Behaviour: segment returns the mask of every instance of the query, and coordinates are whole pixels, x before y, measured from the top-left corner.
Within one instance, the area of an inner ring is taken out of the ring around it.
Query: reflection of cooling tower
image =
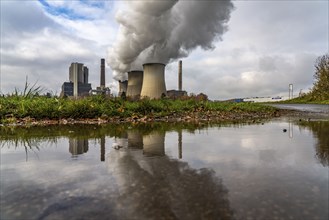
[[[117,95],[121,96],[123,92],[126,94],[127,94],[127,89],[128,81],[126,80],[124,81],[119,81],[119,94]]]
[[[165,154],[164,142],[165,140],[165,134],[163,133],[151,133],[151,134],[143,136],[143,154],[147,156],[164,156]]]
[[[129,72],[128,73],[128,83],[127,92],[127,96],[134,98],[138,98],[140,96],[142,87],[143,79],[143,71],[131,71]]]
[[[167,95],[166,91],[165,78],[164,74],[165,70],[165,65],[160,63],[146,63],[148,64],[143,64],[143,68],[144,72],[142,88],[141,93],[141,97],[148,97],[152,99],[156,99],[161,98],[162,94]]]
[[[143,148],[143,139],[142,135],[137,131],[129,130],[127,131],[128,137],[128,148],[141,149]]]

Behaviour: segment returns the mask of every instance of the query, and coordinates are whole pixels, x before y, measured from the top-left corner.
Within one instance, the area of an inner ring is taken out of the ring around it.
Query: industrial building
[[[133,100],[147,97],[151,99],[158,99],[166,96],[172,98],[178,98],[187,95],[187,92],[182,90],[182,61],[179,61],[178,72],[178,90],[171,90],[167,91],[165,81],[165,64],[159,63],[147,63],[143,64],[143,71],[136,71],[136,70],[128,72],[128,80],[124,81],[119,81],[119,96],[122,96],[123,92],[128,97]]]
[[[127,94],[128,80],[124,80],[124,81],[119,80],[119,91],[118,96],[120,97]]]
[[[187,92],[183,90],[182,89],[182,61],[180,60],[178,64],[178,90],[168,90],[167,92],[167,96],[170,98],[175,99],[185,96],[187,96]]]
[[[88,95],[91,89],[91,85],[92,84],[88,83],[89,71],[87,67],[83,65],[85,64],[74,62],[76,63],[71,63],[71,65],[69,68],[69,81],[71,82],[64,82],[62,86],[62,89],[61,96],[71,96],[76,97],[81,96]]]
[[[100,72],[100,86],[95,89],[96,90],[91,90],[91,94],[97,95],[95,94],[101,94],[110,95],[110,91],[112,91],[107,87],[105,87],[105,59],[103,58],[101,59]]]
[[[165,80],[165,64],[159,63],[145,63],[147,64],[143,64],[143,71],[144,73],[143,78],[143,82],[141,92],[141,97],[148,97],[151,99],[158,99],[162,97],[167,95]]]
[[[135,100],[140,98],[140,96],[142,88],[143,78],[143,71],[131,71],[129,72],[128,73],[128,80],[127,89],[127,93],[126,95],[132,99]]]

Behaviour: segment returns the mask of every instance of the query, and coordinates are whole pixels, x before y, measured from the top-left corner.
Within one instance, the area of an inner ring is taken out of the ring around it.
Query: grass
[[[329,104],[329,100],[316,100],[309,95],[304,95],[306,96],[298,97],[293,99],[287,100],[280,102],[278,103],[288,103],[305,104]]]
[[[129,101],[118,98],[111,98],[100,95],[76,99],[61,98],[38,96],[11,95],[4,97],[0,97],[0,119],[2,123],[9,123],[15,120],[29,117],[37,120],[48,119],[63,119],[67,118],[78,119],[84,119],[117,117],[123,118],[130,117],[141,117],[146,115],[150,115],[160,117],[176,114],[183,114],[189,112],[199,112],[201,113],[218,111],[223,112],[248,112],[252,113],[257,112],[274,112],[275,108],[254,103],[234,103],[222,102],[200,101],[191,99],[187,100],[173,100],[167,99],[153,100],[145,99],[137,101]]]

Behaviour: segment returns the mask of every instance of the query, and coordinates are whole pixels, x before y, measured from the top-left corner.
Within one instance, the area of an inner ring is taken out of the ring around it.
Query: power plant
[[[119,79],[119,91],[118,96],[120,97],[124,94],[126,95],[127,94],[128,80],[120,81]]]
[[[165,64],[161,63],[147,63],[143,64],[143,71],[138,71],[136,70],[128,72],[128,80],[123,81],[119,81],[119,96],[122,96],[123,93],[128,97],[133,100],[147,97],[151,99],[158,99],[167,96],[171,98],[176,98],[181,97],[188,94],[187,92],[182,90],[182,61],[179,61],[178,72],[178,90],[166,90],[165,75]]]
[[[179,98],[180,97],[187,96],[187,92],[182,90],[182,71],[183,73],[182,66],[182,61],[180,60],[178,64],[178,90],[168,90],[167,92],[167,96],[173,99]]]
[[[128,80],[119,81],[119,91],[118,96],[122,96],[124,95],[132,100],[137,100],[141,98],[159,99],[163,97],[178,98],[187,95],[187,92],[182,90],[182,61],[179,61],[178,66],[178,90],[166,90],[165,75],[165,64],[161,63],[147,63],[143,64],[143,71],[139,70],[133,70],[128,72]],[[96,89],[92,89],[91,85],[88,81],[89,75],[89,69],[82,63],[71,63],[69,70],[69,82],[63,82],[61,96],[74,97],[84,96],[92,94],[103,94],[110,95],[110,89],[105,86],[105,59],[102,58],[100,64],[100,86],[96,87]]]
[[[181,91],[182,91],[182,62],[180,59],[178,69],[178,90]]]
[[[94,94],[104,94],[109,95],[110,93],[110,89],[107,87],[105,87],[105,59],[103,58],[101,59],[100,72],[100,86],[95,89],[97,90],[92,90],[91,93]]]
[[[69,78],[70,82],[64,82],[62,86],[62,89],[61,96],[72,96],[76,97],[86,95],[88,95],[90,90],[91,90],[91,85],[92,84],[88,83],[89,71],[87,67],[83,65],[85,64],[74,62],[76,63],[71,63],[71,65],[69,68]]]
[[[89,69],[82,63],[74,62],[76,63],[71,63],[70,67],[69,68],[69,82],[64,82],[62,86],[61,97],[74,97],[76,98],[80,96],[84,96],[92,94],[105,94],[109,95],[111,90],[107,87],[105,87],[105,59],[101,59],[100,72],[100,86],[93,90],[92,89],[91,85],[88,81],[89,75]]]
[[[101,59],[101,63],[100,78],[100,88],[105,88],[105,59],[103,58]]]
[[[128,73],[128,77],[127,92],[127,96],[135,100],[135,99],[139,99],[141,93],[143,81],[143,71],[131,71],[129,72]]]
[[[162,97],[167,95],[165,80],[165,64],[159,63],[145,63],[147,64],[143,64],[143,73],[144,71],[143,77],[143,81],[141,93],[141,97],[148,97],[151,99],[158,99]]]

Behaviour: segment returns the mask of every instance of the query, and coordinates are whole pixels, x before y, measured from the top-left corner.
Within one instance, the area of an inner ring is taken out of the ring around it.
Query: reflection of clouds
[[[106,170],[102,169],[99,163],[99,150],[98,145],[93,148],[89,142],[88,158],[83,157],[78,161],[70,159],[68,150],[69,146],[68,139],[61,138],[55,143],[39,142],[40,146],[48,145],[46,147],[42,147],[37,158],[31,157],[26,163],[23,149],[11,150],[5,157],[10,156],[11,160],[7,159],[3,167],[4,160],[1,159],[1,192],[0,219],[38,219],[42,214],[46,214],[41,219],[77,219],[81,220],[98,219],[102,220],[112,216],[110,211],[116,196],[117,192],[112,183],[113,179]],[[95,158],[95,160],[90,160],[90,158]],[[108,138],[106,141],[111,142]],[[72,201],[73,205],[69,205]]]
[[[19,220],[28,219],[49,220],[53,219],[88,220],[93,219],[97,220],[108,219],[121,219],[116,217],[114,200],[115,202],[115,191],[108,187],[99,179],[93,183],[94,188],[90,185],[85,185],[89,182],[78,178],[68,182],[67,179],[61,179],[61,181],[55,181],[47,184],[36,181],[29,181],[25,180],[24,183],[16,182],[6,187],[6,192],[1,193],[1,206],[0,219],[15,219]],[[85,194],[83,190],[89,190],[89,195]],[[76,182],[84,183],[83,187]]]
[[[228,197],[228,192],[220,180],[216,177],[214,172],[208,169],[195,170],[190,168],[187,163],[169,159],[165,154],[164,148],[165,134],[158,132],[152,132],[142,136],[143,144],[143,150],[131,150],[128,148],[123,148],[111,151],[108,155],[108,168],[110,172],[114,177],[120,190],[120,195],[117,200],[117,205],[122,208],[118,210],[121,216],[125,219],[228,219],[232,219],[233,213],[230,207]]]
[[[318,164],[314,157],[314,147],[318,140],[313,138],[310,129],[299,130],[297,125],[292,122],[291,127],[294,131],[292,139],[288,133],[282,133],[282,128],[289,128],[289,122],[281,120],[267,123],[261,126],[246,126],[239,129],[223,129],[219,131],[215,129],[208,129],[208,135],[184,135],[184,140],[189,139],[189,146],[184,149],[184,160],[188,160],[191,167],[211,167],[222,176],[230,192],[230,205],[234,208],[237,219],[269,219],[280,218],[285,219],[289,215],[296,219],[326,219],[328,215],[328,170]],[[328,130],[318,125],[313,126],[317,126],[318,132],[322,131],[321,143],[328,139]],[[200,147],[200,143],[208,144]]]
[[[1,219],[12,219],[18,209],[26,219],[53,219],[57,218],[84,219],[94,214],[94,219],[142,219],[186,219],[219,219],[219,215],[232,218],[231,206],[235,211],[234,216],[239,219],[271,219],[271,217],[286,218],[288,214],[297,219],[307,219],[328,216],[328,169],[316,163],[315,154],[325,154],[328,143],[328,124],[313,122],[306,126],[291,124],[294,128],[294,136],[290,139],[288,133],[283,133],[281,129],[289,127],[288,122],[276,121],[259,126],[241,126],[241,128],[210,128],[206,131],[191,133],[183,132],[183,160],[174,160],[167,156],[170,152],[174,152],[172,158],[177,157],[179,149],[179,134],[172,132],[167,133],[165,145],[162,133],[149,129],[144,136],[134,129],[129,129],[125,132],[120,132],[120,136],[115,139],[121,147],[117,150],[112,148],[113,139],[103,137],[94,141],[89,140],[88,152],[76,160],[71,160],[68,150],[68,139],[61,138],[47,146],[44,141],[39,143],[41,147],[37,157],[31,156],[26,163],[24,147],[1,150],[1,175],[7,177],[1,179]],[[210,167],[222,176],[225,181],[225,186],[212,170],[197,168]],[[99,163],[99,154],[105,159],[107,163]],[[226,187],[230,190],[230,200],[228,203]],[[147,140],[144,148],[143,139]],[[304,210],[308,215],[303,214]]]
[[[241,147],[248,149],[258,149],[259,145],[258,147],[255,142],[256,142],[254,138],[245,138],[241,139]]]
[[[264,150],[259,150],[259,157],[260,161],[267,163],[273,163],[277,161],[276,155],[276,151],[272,149],[268,149]]]

